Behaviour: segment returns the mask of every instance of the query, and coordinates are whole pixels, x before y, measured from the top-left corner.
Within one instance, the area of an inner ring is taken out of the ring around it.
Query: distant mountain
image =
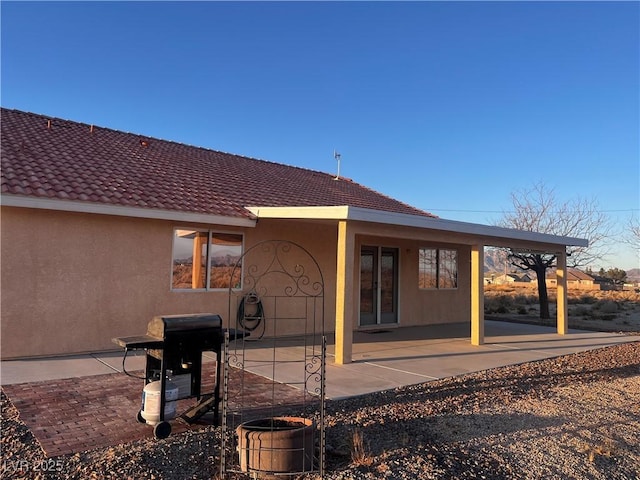
[[[492,248],[485,249],[484,266],[484,272],[511,273],[516,273],[518,274],[523,272],[523,270],[512,265],[508,260],[506,251],[504,250]]]
[[[627,276],[627,281],[630,282],[640,282],[640,268],[635,268],[627,271],[626,270]]]
[[[500,272],[504,273],[505,269],[511,268],[506,260],[506,256],[505,251],[496,249],[485,249],[484,256],[484,272]]]
[[[485,249],[484,268],[484,272],[511,273],[520,273],[524,271],[515,267],[507,260],[506,252],[503,250],[492,248]],[[635,268],[626,271],[627,275],[627,281],[631,283],[640,282],[640,268]]]

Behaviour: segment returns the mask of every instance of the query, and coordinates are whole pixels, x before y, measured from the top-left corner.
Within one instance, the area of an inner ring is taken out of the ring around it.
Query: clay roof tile
[[[201,213],[237,217],[252,217],[246,206],[353,206],[391,212],[434,217],[428,213],[381,194],[348,179],[334,180],[334,175],[183,144],[25,112],[2,108],[1,113],[1,184],[3,193],[72,201],[95,202],[111,205]]]

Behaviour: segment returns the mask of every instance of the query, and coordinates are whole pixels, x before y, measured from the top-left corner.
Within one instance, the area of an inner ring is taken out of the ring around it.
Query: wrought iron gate
[[[259,243],[246,251],[234,266],[231,278],[242,278],[229,288],[229,327],[249,332],[249,336],[230,342],[227,334],[224,351],[223,372],[221,473],[224,479],[229,474],[257,477],[271,475],[296,476],[306,472],[318,472],[323,478],[325,467],[325,379],[326,339],[324,331],[324,282],[320,268],[314,257],[300,245],[287,241],[273,240]],[[313,431],[290,441],[302,443],[290,446],[265,446],[264,432],[280,431],[286,422],[304,423],[304,429]],[[245,427],[258,425],[261,446],[243,433]],[[288,462],[288,467],[282,467],[281,461]]]

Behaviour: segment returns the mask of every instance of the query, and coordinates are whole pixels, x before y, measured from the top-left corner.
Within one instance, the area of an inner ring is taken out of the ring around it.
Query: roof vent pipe
[[[334,158],[336,159],[337,163],[337,174],[334,180],[339,180],[340,178],[340,168],[341,158],[341,154],[334,150]]]

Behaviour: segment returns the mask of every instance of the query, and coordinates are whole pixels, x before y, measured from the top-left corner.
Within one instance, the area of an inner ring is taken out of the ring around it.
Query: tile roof
[[[374,191],[347,179],[334,180],[334,175],[187,145],[41,115],[2,108],[1,113],[1,193],[6,194],[81,202],[91,202],[115,206],[156,209],[236,217],[251,217],[245,206],[351,206],[390,212],[435,217],[429,213],[415,208]]]
[[[582,271],[571,267],[567,267],[567,281],[594,281],[594,277]],[[555,268],[547,270],[546,274],[546,278],[552,279],[556,279],[556,269]]]

